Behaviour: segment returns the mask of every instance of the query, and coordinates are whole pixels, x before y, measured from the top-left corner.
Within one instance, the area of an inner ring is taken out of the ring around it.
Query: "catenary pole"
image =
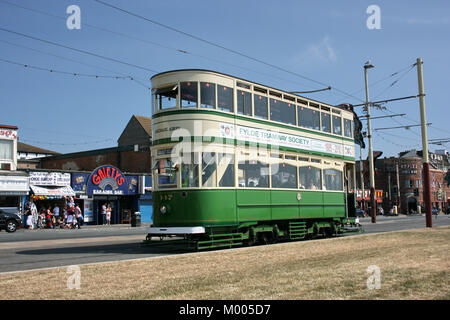
[[[432,228],[432,218],[431,199],[430,176],[429,161],[428,144],[426,123],[425,100],[424,88],[423,79],[423,70],[422,68],[423,62],[421,58],[417,58],[417,69],[418,77],[419,97],[420,106],[421,128],[422,138],[423,160],[423,181],[424,187],[423,189],[425,206],[426,222],[426,227]]]
[[[374,68],[374,67],[369,61],[365,63],[364,67],[365,85],[366,97],[367,127],[368,131],[369,155],[369,165],[370,187],[370,200],[371,214],[372,220],[371,218],[372,223],[376,223],[376,216],[375,193],[374,169],[373,153],[372,142],[371,128],[370,109],[369,97],[368,80],[367,69]]]

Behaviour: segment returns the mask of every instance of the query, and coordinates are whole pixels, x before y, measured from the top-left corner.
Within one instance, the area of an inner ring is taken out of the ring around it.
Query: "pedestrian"
[[[77,204],[75,208],[75,215],[77,222],[78,229],[81,229],[81,226],[83,222],[82,223],[83,219],[83,216],[80,208],[78,204]]]
[[[111,224],[111,219],[112,209],[110,204],[108,204],[106,213],[106,221],[108,226],[112,225]]]
[[[105,225],[106,223],[106,219],[107,207],[107,203],[104,203],[102,207],[101,213],[102,217],[102,224]]]
[[[59,208],[58,204],[55,204],[54,208],[53,209],[53,213],[55,220],[55,225],[59,225],[60,208]]]
[[[31,221],[32,229],[36,229],[37,227],[38,218],[39,214],[36,206],[32,201],[31,206]]]

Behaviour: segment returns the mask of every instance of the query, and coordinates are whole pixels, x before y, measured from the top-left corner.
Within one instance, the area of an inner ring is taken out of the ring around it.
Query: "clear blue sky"
[[[191,1],[103,0],[109,3],[307,77],[354,95],[361,100],[345,96],[336,91],[305,95],[330,104],[349,103],[358,104],[365,99],[363,69],[364,62],[370,59],[375,68],[369,71],[370,97],[376,100],[414,95],[418,93],[416,68],[408,70],[418,57],[423,58],[427,113],[429,139],[450,138],[449,84],[450,66],[450,3],[445,1]],[[109,8],[91,0],[0,0],[0,27],[162,72],[174,69],[201,68],[219,71],[289,91],[319,89],[321,85],[247,59]],[[151,116],[149,89],[139,83],[125,79],[91,78],[52,73],[0,62],[0,124],[19,126],[19,141],[64,153],[115,146],[122,131],[132,115]],[[153,72],[109,61],[5,32],[0,31],[0,58],[44,68],[79,73],[120,76],[131,75],[148,86]],[[383,151],[386,156],[396,155],[400,151],[421,147],[420,128],[415,126],[409,130],[401,129],[374,132],[374,149]],[[388,127],[419,123],[419,100],[413,99],[388,104],[385,111],[372,110],[373,116],[405,112],[407,117],[372,121],[372,128]],[[66,26],[66,8],[73,4],[81,7],[81,30],[69,30]],[[379,5],[381,12],[381,30],[369,30],[366,25],[368,5]],[[145,40],[140,41],[95,29],[86,24],[108,29]],[[46,15],[9,5],[3,1],[47,13]],[[449,143],[445,146],[430,146],[431,150],[449,148]],[[173,49],[185,50],[191,54],[182,53]],[[399,74],[388,77],[401,69]]]

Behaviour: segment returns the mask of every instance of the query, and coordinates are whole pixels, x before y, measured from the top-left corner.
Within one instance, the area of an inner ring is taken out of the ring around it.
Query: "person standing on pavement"
[[[81,210],[78,204],[77,204],[75,208],[75,215],[77,222],[78,229],[81,229],[81,226],[83,222],[83,218]]]
[[[111,224],[111,217],[112,209],[110,204],[108,204],[106,211],[106,222],[109,227]]]
[[[55,225],[59,225],[60,208],[59,208],[58,204],[55,204],[54,208],[53,209],[53,215],[55,219]]]
[[[102,224],[105,225],[106,223],[106,219],[107,207],[107,203],[104,203],[102,207],[101,213],[102,217]]]

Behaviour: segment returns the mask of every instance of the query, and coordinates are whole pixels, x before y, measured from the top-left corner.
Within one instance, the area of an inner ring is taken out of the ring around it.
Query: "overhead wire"
[[[179,53],[182,53],[187,55],[196,56],[206,60],[240,69],[246,70],[255,73],[263,75],[269,77],[274,78],[288,82],[299,84],[297,82],[266,73],[254,70],[247,67],[238,65],[223,61],[203,55],[184,49],[176,48],[152,41],[121,32],[119,32],[106,28],[83,22],[83,26],[89,27],[95,29],[117,35],[123,37],[142,42],[143,43],[156,46]],[[12,6],[35,13],[62,20],[66,20],[66,17],[55,15],[51,13],[36,9],[27,7],[13,3],[4,0],[0,0],[0,3],[3,3]],[[312,86],[302,83],[300,84],[303,86],[312,87]]]
[[[207,44],[246,58],[248,59],[265,65],[278,70],[312,82],[317,84],[323,87],[328,87],[329,85],[298,73],[281,67],[273,64],[251,56],[233,49],[228,48],[224,46],[197,36],[162,23],[157,21],[132,12],[124,9],[105,2],[98,0],[92,0],[98,3],[116,10],[129,15],[146,21],[172,31],[194,39]],[[335,87],[331,86],[333,90],[341,94],[363,102],[363,100]]]

